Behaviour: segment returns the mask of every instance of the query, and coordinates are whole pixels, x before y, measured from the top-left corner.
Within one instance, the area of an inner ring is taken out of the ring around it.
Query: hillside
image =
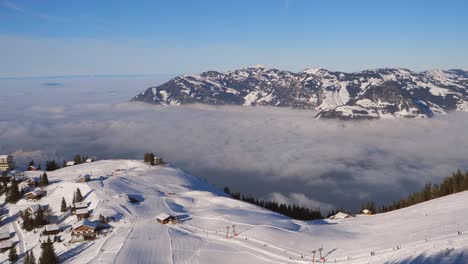
[[[346,219],[303,222],[294,220],[246,203],[229,198],[207,183],[176,168],[155,166],[151,167],[140,161],[124,160],[109,160],[73,166],[48,173],[51,184],[45,188],[47,195],[38,202],[43,205],[48,204],[53,214],[58,216],[58,224],[67,229],[61,234],[65,241],[53,244],[63,263],[273,263],[310,263],[312,259],[311,251],[322,247],[328,262],[347,263],[455,263],[465,263],[468,259],[463,253],[468,247],[468,202],[468,192],[459,193],[403,209],[373,216],[360,215]],[[90,220],[97,220],[100,214],[114,218],[109,223],[112,227],[107,235],[101,235],[95,240],[87,242],[69,243],[71,226],[77,222],[76,216],[62,215],[59,210],[62,196],[70,203],[74,190],[79,187],[92,212]],[[34,203],[21,200],[15,205],[3,203],[5,196],[1,196],[0,203],[9,213],[0,231],[16,232],[13,239],[20,254],[32,248],[37,259],[40,253],[38,241],[40,234],[21,230],[14,217],[19,210],[23,210]],[[155,217],[162,213],[176,215],[181,223],[164,225],[155,222]],[[76,178],[85,174],[92,174],[92,180],[86,183],[75,183]],[[6,262],[7,253],[0,253],[0,263]],[[233,236],[232,225],[234,225],[238,236]],[[128,196],[139,201],[131,204]],[[226,226],[230,226],[228,239],[226,233]],[[28,172],[30,177],[40,172]],[[370,255],[371,250],[375,252],[375,256]],[[401,249],[393,250],[398,245]]]
[[[232,71],[225,73],[214,71],[205,72],[198,75],[185,75],[177,77],[160,86],[148,88],[145,92],[135,96],[131,101],[143,102],[161,105],[174,105],[199,103],[204,104],[227,105],[262,106],[286,107],[317,110],[320,118],[358,119],[431,117],[435,114],[446,113],[452,111],[468,111],[468,72],[461,70],[432,70],[418,73],[405,69],[394,68],[370,70],[353,73],[335,72],[322,69],[309,69],[296,73],[257,66]]]

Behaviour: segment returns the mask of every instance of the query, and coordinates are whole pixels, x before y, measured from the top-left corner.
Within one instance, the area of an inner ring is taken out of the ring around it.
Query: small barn
[[[163,213],[156,216],[156,218],[157,222],[161,224],[166,224],[171,223],[173,224],[177,222],[177,220],[175,216],[170,215]]]
[[[56,224],[50,224],[45,226],[43,234],[44,233],[46,235],[55,235],[61,232],[61,231],[60,227]]]
[[[89,212],[88,208],[84,208],[80,209],[77,209],[75,212],[76,215],[79,220],[89,218]]]
[[[91,240],[95,239],[97,235],[97,223],[85,219],[78,222],[73,226],[71,235],[73,241],[76,241]]]
[[[1,241],[0,244],[0,252],[4,252],[7,251],[13,247],[13,242],[8,240],[9,241]]]
[[[76,181],[76,183],[85,183],[90,181],[91,177],[91,175],[87,174],[83,175],[81,175]]]
[[[30,215],[34,216],[36,214],[40,207],[45,210],[47,206],[42,206],[38,204],[34,204],[30,206],[24,211],[27,211]]]
[[[28,169],[26,170],[31,171],[36,171],[37,169],[38,168],[33,165],[28,166]]]
[[[368,210],[369,209],[365,209],[361,212],[365,215],[372,215],[372,211]]]
[[[66,164],[66,166],[74,166],[75,165],[75,161],[68,161]]]
[[[154,165],[161,165],[159,166],[165,165],[165,163],[161,157],[154,157]]]
[[[85,202],[77,202],[73,204],[73,210],[84,209],[84,208],[88,208],[88,204]]]
[[[0,234],[0,241],[8,240],[10,237],[10,233],[8,232],[3,232],[1,233]]]
[[[338,212],[338,213],[330,217],[329,219],[336,220],[349,218],[352,216],[346,213],[340,212]]]
[[[46,195],[46,191],[36,190],[35,191],[29,192],[24,195],[25,199],[28,200],[34,201],[39,200]]]

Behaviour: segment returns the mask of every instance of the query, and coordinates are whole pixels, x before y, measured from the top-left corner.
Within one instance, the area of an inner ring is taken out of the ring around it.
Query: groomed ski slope
[[[337,263],[468,263],[468,257],[462,253],[468,249],[468,191],[392,212],[371,216],[359,216],[346,219],[303,222],[294,220],[249,204],[231,199],[205,182],[178,169],[170,167],[150,166],[140,161],[124,160],[107,160],[73,166],[48,173],[51,184],[46,188],[48,195],[39,202],[49,205],[55,215],[60,215],[60,202],[63,195],[69,203],[75,189],[79,186],[92,211],[91,219],[98,219],[99,214],[115,217],[115,221],[110,223],[113,227],[109,234],[87,243],[54,243],[56,250],[63,262],[68,263],[283,263],[311,263],[314,249],[323,248],[322,253],[328,262]],[[18,252],[22,244],[25,251],[33,249],[37,259],[40,253],[36,234],[23,232],[15,236]],[[173,225],[160,225],[155,220],[155,216],[161,213],[172,214],[182,218],[181,223]],[[12,215],[32,204],[23,200],[14,205],[5,205]],[[70,226],[76,222],[76,216],[61,216],[61,225]],[[92,173],[92,180],[87,183],[74,183],[78,176]],[[126,195],[139,198],[140,203],[134,205],[127,200]],[[14,230],[13,223],[7,223],[0,230]],[[6,262],[7,253],[1,253],[0,262]],[[232,225],[234,225],[238,236],[233,236]],[[230,226],[228,237],[226,238],[226,226]]]

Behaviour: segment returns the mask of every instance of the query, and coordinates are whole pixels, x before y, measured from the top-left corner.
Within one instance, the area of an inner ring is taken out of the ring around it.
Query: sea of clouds
[[[71,159],[75,153],[101,158],[142,158],[144,152],[151,151],[164,157],[167,161],[220,187],[229,186],[232,190],[262,198],[320,208],[326,210],[335,207],[358,208],[361,202],[371,199],[386,203],[418,189],[427,182],[437,182],[458,168],[468,169],[468,113],[455,113],[428,119],[409,119],[348,122],[333,120],[316,120],[314,111],[258,107],[171,106],[167,107],[125,102],[154,83],[151,79],[135,78],[53,79],[54,86],[42,80],[0,80],[0,112],[0,153],[14,153],[20,166],[32,159],[36,161]]]

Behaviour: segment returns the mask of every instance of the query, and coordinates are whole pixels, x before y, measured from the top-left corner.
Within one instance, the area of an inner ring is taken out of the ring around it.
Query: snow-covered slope
[[[334,72],[322,69],[308,69],[298,73],[256,66],[223,73],[212,71],[202,73],[198,75],[186,75],[177,77],[158,87],[150,87],[144,92],[136,96],[131,100],[163,105],[174,105],[195,103],[212,104],[223,104],[253,106],[270,106],[312,109],[320,111],[318,117],[327,118],[358,119],[409,117],[430,117],[435,114],[451,111],[468,111],[468,72],[461,70],[431,70],[420,73],[416,73],[406,69],[386,69],[368,70],[356,73]]]
[[[323,248],[322,253],[329,262],[346,263],[400,263],[405,261],[417,263],[454,263],[458,260],[468,261],[468,256],[462,255],[468,248],[468,205],[468,192],[460,193],[397,211],[373,216],[359,216],[346,219],[303,222],[294,220],[249,204],[231,199],[205,182],[178,169],[170,167],[149,166],[140,161],[122,160],[108,160],[69,167],[48,173],[52,184],[45,188],[48,192],[47,196],[40,200],[40,204],[49,204],[54,215],[60,215],[60,202],[63,196],[69,202],[75,189],[79,186],[92,211],[91,219],[97,219],[100,214],[114,217],[115,221],[109,222],[113,227],[108,235],[100,237],[96,240],[83,243],[54,243],[62,261],[66,263],[311,263],[313,250]],[[37,233],[21,231],[11,216],[1,230],[16,231],[17,248],[20,253],[33,249],[37,259],[40,252]],[[162,225],[156,222],[154,217],[161,213],[176,215],[182,220],[177,224]],[[18,210],[27,208],[31,203],[22,200],[15,205],[1,203],[13,217]],[[61,226],[69,227],[77,221],[75,216],[59,216]],[[92,180],[87,183],[75,183],[76,178],[84,174],[92,174]],[[135,204],[129,203],[128,196],[136,198],[141,202]],[[0,262],[5,261],[8,254],[1,253]],[[232,225],[234,225],[238,236],[233,236]],[[69,236],[70,230],[64,232],[65,237]],[[228,237],[225,230],[230,226]]]

